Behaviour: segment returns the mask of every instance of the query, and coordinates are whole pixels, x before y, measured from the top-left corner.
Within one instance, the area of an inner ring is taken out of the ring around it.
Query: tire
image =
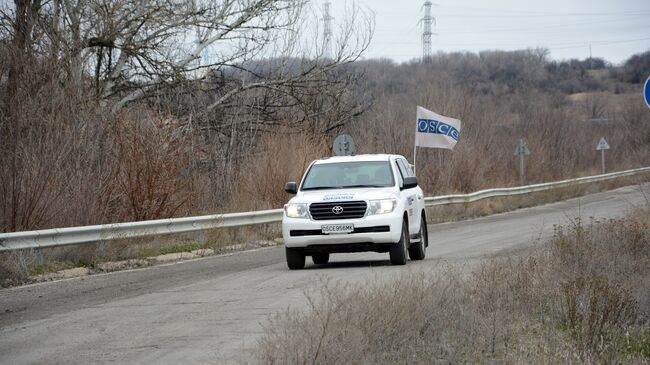
[[[294,270],[303,269],[305,265],[305,254],[301,249],[285,247],[285,251],[287,264],[289,269]]]
[[[427,234],[428,234],[424,213],[421,218],[420,231],[419,230],[420,236],[420,241],[415,243],[411,243],[411,244],[408,250],[410,259],[413,260],[423,260],[426,255],[426,248],[428,245],[428,238]]]
[[[314,264],[327,264],[329,260],[330,254],[326,252],[324,253],[317,253],[312,255],[312,260]]]
[[[409,242],[409,235],[408,226],[406,220],[403,220],[401,237],[399,241],[395,244],[391,245],[389,255],[390,253],[390,261],[392,265],[405,265],[407,261],[407,249]]]

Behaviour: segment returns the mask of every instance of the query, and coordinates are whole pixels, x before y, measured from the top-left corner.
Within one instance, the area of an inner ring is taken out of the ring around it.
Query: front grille
[[[345,202],[312,203],[309,208],[311,216],[314,220],[326,220],[341,219],[362,218],[365,214],[367,207],[367,203],[364,201],[349,201]],[[339,214],[335,214],[333,210],[334,207],[341,207],[343,211]]]

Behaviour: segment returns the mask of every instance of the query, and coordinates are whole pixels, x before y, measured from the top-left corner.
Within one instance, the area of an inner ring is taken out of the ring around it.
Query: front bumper
[[[366,216],[362,218],[354,219],[328,220],[313,220],[310,218],[289,218],[284,214],[282,224],[283,237],[285,245],[292,248],[300,247],[304,248],[319,245],[373,244],[391,244],[399,241],[402,227],[402,213],[396,209],[396,211],[386,214]],[[354,225],[355,231],[351,233],[339,234],[330,234],[326,235],[321,233],[321,226],[332,224],[350,224]]]

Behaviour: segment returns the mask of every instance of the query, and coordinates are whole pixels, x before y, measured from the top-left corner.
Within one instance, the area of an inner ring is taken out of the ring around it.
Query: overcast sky
[[[436,20],[432,42],[433,52],[470,51],[475,52],[488,49],[512,50],[539,47],[549,48],[551,59],[589,58],[589,44],[591,44],[593,56],[603,58],[615,64],[622,62],[630,56],[650,49],[650,0],[554,0],[532,1],[496,0],[487,1],[475,0],[437,0],[431,10]],[[376,28],[371,47],[366,54],[366,58],[387,57],[399,62],[422,56],[422,25],[418,23],[424,14],[424,0],[359,0],[360,4],[375,12]],[[343,19],[346,0],[331,0],[334,25]],[[322,4],[327,0],[317,0]]]

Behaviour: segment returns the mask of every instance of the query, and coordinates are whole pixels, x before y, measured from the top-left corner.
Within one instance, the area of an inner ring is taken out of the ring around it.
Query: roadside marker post
[[[522,137],[519,141],[514,153],[515,156],[519,156],[520,164],[520,178],[522,185],[525,179],[525,173],[524,156],[530,155],[530,151],[526,143]]]
[[[603,136],[596,147],[596,151],[601,151],[601,173],[604,174],[606,173],[605,162],[605,150],[607,150],[611,148]]]
[[[650,107],[650,76],[647,76],[649,77],[645,80],[645,84],[643,86],[643,100],[645,100],[645,105],[647,105],[649,109]]]

